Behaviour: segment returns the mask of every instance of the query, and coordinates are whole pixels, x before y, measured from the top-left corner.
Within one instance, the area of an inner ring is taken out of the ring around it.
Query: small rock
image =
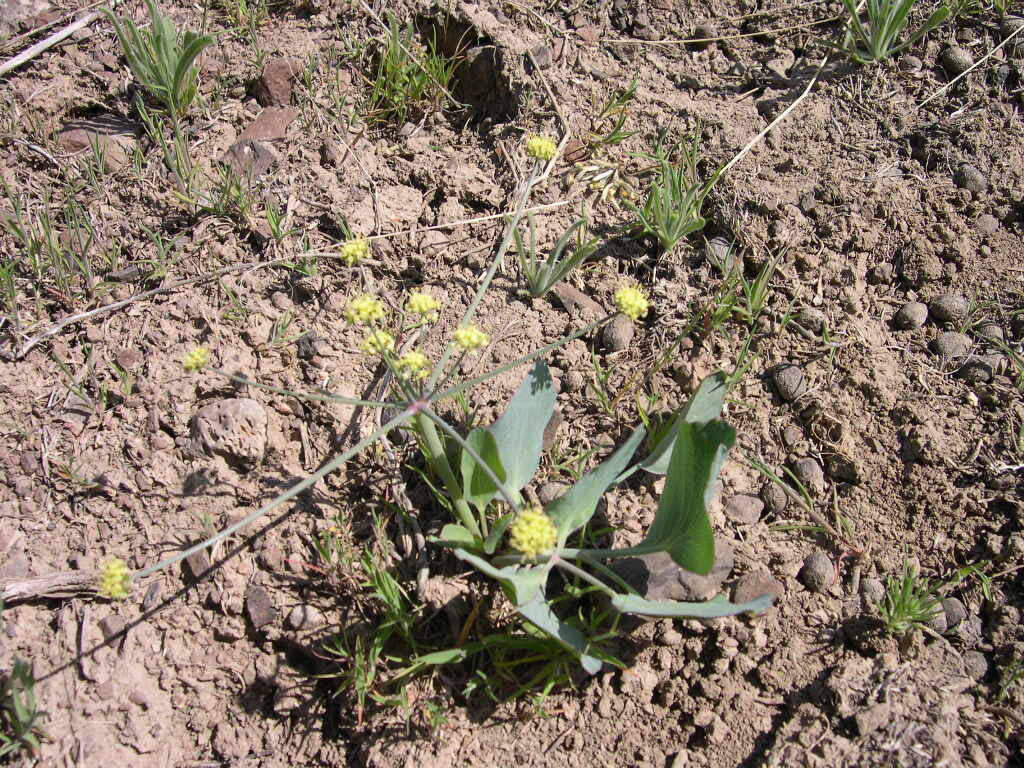
[[[784,595],[785,590],[783,584],[769,574],[761,572],[751,572],[740,577],[734,586],[732,599],[734,603],[740,604],[747,603],[763,595],[768,594],[772,595],[776,602]]]
[[[985,236],[990,236],[995,234],[998,230],[1000,225],[998,219],[991,215],[986,213],[978,217],[975,226],[979,233]]]
[[[917,72],[923,67],[923,63],[920,58],[912,55],[904,55],[899,62],[899,68],[905,72]]]
[[[728,516],[734,521],[743,525],[751,525],[759,521],[765,505],[763,501],[756,496],[748,495],[739,495],[731,498],[727,503],[725,509]]]
[[[770,481],[763,486],[760,497],[765,503],[765,507],[770,514],[779,515],[785,511],[789,503],[789,496],[784,489],[774,482]]]
[[[694,29],[690,39],[700,41],[691,44],[696,49],[702,49],[707,47],[713,39],[719,37],[716,27],[709,22],[705,22],[696,26]]]
[[[721,236],[717,236],[706,242],[705,253],[710,263],[723,274],[727,275],[738,267],[742,268],[742,257],[738,248],[726,238]]]
[[[326,620],[324,615],[319,609],[312,605],[306,604],[295,606],[289,613],[287,619],[288,626],[294,630],[306,630],[315,629],[323,626]]]
[[[798,366],[786,363],[776,367],[772,375],[775,387],[780,397],[786,402],[792,402],[806,392],[807,388],[806,380],[803,372]]]
[[[797,321],[808,330],[815,334],[821,334],[824,330],[828,323],[827,317],[824,312],[818,309],[810,307],[805,307],[798,312]]]
[[[553,481],[545,483],[538,489],[537,494],[538,499],[542,505],[546,506],[563,495],[569,490],[569,486],[563,483]]]
[[[249,469],[262,461],[266,446],[268,418],[263,406],[249,398],[235,398],[220,401],[202,408],[197,412],[192,421],[193,437],[197,439],[208,453],[222,456],[229,462]]]
[[[799,573],[799,580],[812,592],[823,592],[835,581],[835,568],[827,554],[820,550],[815,550],[807,556]]]
[[[885,586],[881,580],[874,578],[862,578],[860,586],[860,592],[863,604],[865,608],[875,609],[884,598],[886,590]]]
[[[869,282],[876,285],[884,285],[892,283],[894,275],[894,269],[891,263],[885,263],[874,266],[869,273],[868,278]]]
[[[975,331],[978,336],[994,343],[1004,342],[1004,335],[1002,327],[998,324],[994,323],[986,323],[977,327]]]
[[[945,70],[950,74],[954,76],[962,74],[973,66],[974,62],[973,58],[969,51],[959,46],[950,46],[943,51],[940,57],[940,62]]]
[[[273,622],[276,617],[276,611],[269,593],[260,586],[252,585],[246,590],[245,605],[245,611],[254,628],[259,629]]]
[[[968,190],[973,193],[978,194],[984,193],[988,187],[988,181],[984,174],[975,166],[968,164],[964,164],[954,173],[953,180],[957,187]]]
[[[551,416],[544,430],[542,440],[542,450],[546,452],[550,450],[554,444],[558,430],[564,422],[564,418],[559,408],[556,407]]]
[[[664,646],[676,646],[682,642],[682,634],[676,630],[673,626],[669,625],[660,632],[657,637],[657,641]]]
[[[861,737],[865,737],[877,730],[884,725],[888,723],[891,715],[891,705],[887,702],[882,702],[874,705],[867,709],[856,714],[854,718],[858,731]]]
[[[320,155],[321,165],[325,167],[338,167],[342,156],[340,148],[336,142],[329,140],[325,140],[320,147]]]
[[[985,677],[988,669],[988,665],[987,660],[983,653],[975,650],[968,650],[963,652],[962,656],[965,672],[972,680],[979,681]]]
[[[606,314],[601,305],[578,289],[564,282],[560,282],[552,290],[563,306],[570,313],[578,311],[585,317],[589,315],[596,319]]]
[[[803,438],[803,434],[800,428],[794,425],[789,425],[783,430],[782,437],[782,441],[786,448],[791,450],[794,449]]]
[[[533,58],[537,65],[541,69],[547,69],[553,64],[553,53],[551,47],[546,45],[542,45],[532,50]]]
[[[117,171],[125,167],[131,162],[140,126],[115,115],[101,115],[96,117],[73,122],[66,125],[58,137],[58,144],[63,151],[73,154],[81,154],[86,158],[91,158],[96,147],[102,159],[103,170],[108,173]]]
[[[945,617],[947,631],[954,629],[967,618],[967,610],[963,603],[957,598],[950,597],[942,600],[942,607]]]
[[[565,377],[565,385],[568,392],[573,393],[582,391],[586,385],[586,380],[584,376],[580,371],[574,370],[570,370]]]
[[[97,622],[105,640],[109,641],[113,638],[121,633],[126,627],[126,620],[117,614],[110,614]]]
[[[906,330],[918,328],[924,325],[928,316],[928,307],[924,304],[920,302],[909,302],[901,307],[897,312],[893,319],[893,324],[897,329]]]
[[[276,157],[267,147],[258,141],[250,140],[240,140],[234,144],[221,156],[220,161],[231,169],[236,175],[247,178],[254,179],[266,173],[276,163]]]
[[[266,107],[238,137],[238,142],[249,140],[258,141],[274,141],[286,138],[288,126],[301,114],[297,108],[286,106]]]
[[[211,566],[208,550],[205,548],[186,557],[184,561],[193,579],[199,580],[210,568]]]
[[[602,340],[606,348],[611,352],[618,352],[627,349],[633,340],[635,329],[634,323],[626,316],[618,314],[602,329]]]
[[[927,622],[927,626],[935,632],[939,634],[944,634],[947,630],[947,624],[946,617],[943,611],[940,609],[933,614],[931,619]]]
[[[801,483],[812,497],[824,493],[826,486],[824,472],[818,461],[810,457],[806,457],[796,461],[793,466],[793,473],[797,480]]]
[[[304,63],[302,59],[295,57],[276,57],[268,60],[259,79],[254,86],[253,93],[259,103],[263,106],[277,106],[290,104],[294,84],[298,76],[304,70]]]
[[[667,553],[661,552],[622,559],[614,562],[610,567],[642,596],[650,600],[676,600],[683,601],[706,600],[719,592],[722,584],[733,568],[734,556],[732,547],[726,542],[716,541],[715,562],[709,574],[701,575],[683,569],[676,564]]]
[[[939,334],[931,343],[931,348],[934,353],[945,360],[957,358],[966,356],[971,348],[972,344],[971,339],[963,333],[949,331]]]
[[[934,319],[940,322],[958,322],[964,319],[967,315],[969,307],[968,302],[963,296],[955,294],[944,294],[933,300],[929,307],[929,312]]]
[[[971,355],[966,358],[956,373],[958,377],[973,384],[983,384],[992,380],[999,368],[1001,357],[997,355]]]

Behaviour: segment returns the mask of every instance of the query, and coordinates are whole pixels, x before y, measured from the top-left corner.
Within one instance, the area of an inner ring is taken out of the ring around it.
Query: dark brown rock
[[[293,57],[279,57],[268,60],[259,79],[254,83],[253,94],[262,106],[290,105],[294,83],[305,67],[302,59]]]
[[[293,107],[285,106],[266,107],[243,132],[238,139],[238,143],[246,140],[263,141],[272,141],[285,138],[287,134],[287,127],[299,116],[299,110]]]
[[[245,599],[245,608],[246,614],[255,629],[259,629],[273,622],[276,618],[277,613],[272,600],[268,592],[260,586],[252,585],[247,589]]]

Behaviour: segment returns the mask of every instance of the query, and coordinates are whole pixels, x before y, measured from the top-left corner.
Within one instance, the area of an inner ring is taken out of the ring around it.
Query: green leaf
[[[474,548],[478,547],[479,543],[470,531],[462,525],[450,523],[443,527],[438,541],[454,546],[466,546]]]
[[[615,453],[596,468],[579,479],[572,489],[551,503],[546,510],[554,521],[558,530],[559,547],[564,546],[566,540],[570,534],[587,523],[593,515],[600,499],[607,489],[617,478],[628,463],[645,435],[645,430],[642,426],[636,428],[629,438]]]
[[[588,644],[584,635],[577,629],[561,621],[553,612],[545,600],[543,593],[538,592],[530,602],[517,606],[517,610],[521,615],[543,631],[577,654],[585,671],[593,675],[600,671],[602,664],[601,660],[585,652]]]
[[[505,589],[510,598],[516,606],[527,603],[542,591],[551,567],[548,563],[526,568],[516,565],[497,568],[485,559],[463,549],[455,548],[454,553],[458,558],[469,563],[486,575],[499,581]]]
[[[484,544],[484,552],[489,555],[493,554],[497,546],[508,527],[516,516],[516,512],[511,512],[498,519],[494,524]]]
[[[680,423],[705,424],[714,420],[720,416],[727,390],[726,377],[722,372],[718,371],[704,379],[683,410],[676,418],[674,424],[646,458],[639,463],[638,467],[654,474],[663,474],[667,473]]]
[[[506,472],[505,483],[512,489],[517,491],[523,488],[536,472],[542,451],[544,431],[552,415],[555,405],[555,391],[548,367],[539,359],[510,401],[504,414],[488,428],[495,438],[501,462]]]
[[[661,551],[666,551],[681,568],[703,575],[709,573],[714,563],[714,543],[712,530],[706,509],[714,491],[714,483],[725,457],[735,440],[735,431],[720,420],[702,425],[681,422],[672,455],[666,484],[655,519],[642,543],[636,547],[614,551],[617,557]]]
[[[707,602],[699,603],[690,603],[671,601],[652,601],[633,595],[618,595],[612,599],[612,605],[621,612],[654,617],[696,618],[703,619],[734,615],[745,612],[762,613],[770,607],[773,601],[773,595],[765,594],[749,602],[741,604],[732,604],[721,595]]]
[[[463,490],[466,499],[482,512],[498,492],[498,487],[467,450],[462,449],[460,459]],[[477,428],[472,430],[466,437],[466,442],[488,466],[501,482],[505,482],[505,471],[498,453],[497,444],[493,434],[486,430]]]

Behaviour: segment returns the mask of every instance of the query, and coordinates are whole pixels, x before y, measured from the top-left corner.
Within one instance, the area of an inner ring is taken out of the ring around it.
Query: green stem
[[[476,518],[465,499],[463,490],[456,477],[449,463],[442,443],[432,421],[424,412],[420,411],[414,417],[415,424],[423,438],[426,457],[431,468],[444,483],[452,502],[454,510],[460,521],[474,536],[483,541],[484,537]]]
[[[549,561],[554,565],[572,574],[596,587],[606,594],[611,597],[616,597],[617,593],[595,577],[578,567],[562,559],[556,553],[550,557]]]

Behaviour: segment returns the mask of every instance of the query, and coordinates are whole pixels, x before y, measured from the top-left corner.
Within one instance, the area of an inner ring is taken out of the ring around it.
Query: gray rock
[[[947,620],[944,612],[939,608],[932,616],[930,620],[927,622],[927,626],[935,632],[941,634],[945,633],[947,630]]]
[[[109,641],[121,633],[127,625],[125,619],[119,615],[115,614],[111,614],[106,616],[98,622],[99,627],[105,640]]]
[[[826,326],[827,322],[827,317],[824,312],[818,309],[809,307],[804,307],[798,314],[797,319],[800,324],[808,330],[815,334],[821,334]]]
[[[870,271],[868,275],[868,279],[870,283],[878,285],[884,285],[892,283],[894,275],[894,269],[891,263],[884,263],[875,266]]]
[[[796,365],[785,363],[776,367],[772,374],[773,382],[780,397],[786,402],[792,402],[806,392],[807,388],[806,380],[803,371]]]
[[[875,609],[885,596],[885,586],[881,580],[874,578],[862,578],[860,588],[860,593],[864,607],[867,609]]]
[[[958,598],[950,597],[943,600],[941,605],[945,616],[947,630],[955,629],[960,623],[966,619],[968,614],[965,606]]]
[[[626,316],[617,313],[612,319],[602,330],[602,342],[610,352],[618,352],[627,349],[633,340],[635,329],[634,323]]]
[[[943,294],[932,301],[929,307],[930,315],[939,322],[959,322],[966,318],[969,307],[967,299],[957,294]]]
[[[238,141],[229,148],[219,160],[226,165],[237,175],[244,178],[254,179],[264,174],[273,167],[277,159],[273,152],[261,142],[251,139],[246,139]]]
[[[788,425],[783,431],[782,440],[787,449],[792,449],[801,441],[803,434],[799,427],[793,425]]]
[[[570,489],[567,484],[559,482],[548,482],[541,485],[537,492],[538,499],[542,505],[547,505],[563,495]]]
[[[785,589],[782,583],[767,573],[761,572],[750,572],[739,578],[734,586],[732,599],[734,603],[740,604],[749,602],[763,595],[768,594],[772,595],[777,603],[784,595]]]
[[[894,316],[893,321],[894,326],[899,329],[904,330],[914,329],[923,326],[927,319],[928,315],[928,307],[924,304],[920,302],[909,302],[901,307]]]
[[[295,606],[289,613],[287,619],[288,626],[294,630],[309,630],[318,628],[324,625],[326,621],[324,614],[317,607],[307,604]]]
[[[226,399],[204,407],[197,412],[192,421],[193,436],[208,454],[223,456],[227,461],[243,468],[250,468],[262,462],[266,446],[268,418],[263,406],[249,398]]]
[[[991,342],[996,343],[1004,341],[1004,333],[1002,327],[995,323],[985,323],[976,328],[975,331],[978,336]]]
[[[1001,355],[971,355],[966,358],[956,373],[958,377],[973,384],[982,384],[991,381],[998,371],[1001,363]]]
[[[750,495],[739,495],[733,497],[726,503],[725,510],[730,519],[742,525],[751,525],[759,521],[765,504],[760,498]]]
[[[904,55],[899,62],[899,67],[902,71],[909,72],[917,72],[923,67],[923,63],[920,58],[912,55]]]
[[[185,558],[184,563],[193,579],[199,580],[211,567],[211,562],[209,556],[208,551],[206,548],[192,554]]]
[[[826,553],[820,550],[815,550],[806,557],[798,576],[801,582],[812,592],[823,592],[835,581],[835,569],[833,563]]]
[[[643,597],[650,600],[700,601],[708,599],[719,592],[722,584],[733,568],[734,556],[732,546],[722,541],[716,541],[715,562],[710,573],[702,576],[680,568],[667,554],[662,552],[621,559],[612,563],[611,568]]]
[[[979,233],[985,236],[990,236],[994,234],[998,231],[1000,224],[997,218],[989,214],[982,214],[974,224]]]
[[[245,599],[245,608],[246,614],[255,629],[259,629],[273,622],[276,618],[277,613],[272,600],[268,592],[260,586],[252,585],[247,589]]]
[[[975,166],[968,164],[962,164],[954,174],[953,180],[957,187],[966,189],[976,194],[982,194],[988,189],[988,181],[985,175]]]
[[[742,257],[738,248],[726,238],[721,236],[717,236],[706,242],[705,253],[709,262],[723,274],[728,274],[738,268],[742,269]]]
[[[966,356],[970,350],[972,345],[971,339],[963,333],[949,331],[939,334],[931,343],[931,348],[933,352],[943,359],[947,360]]]
[[[943,51],[940,57],[940,62],[945,70],[950,74],[954,76],[962,74],[973,66],[974,62],[973,58],[970,52],[963,48],[958,46],[950,46]]]
[[[818,461],[810,457],[797,460],[793,465],[793,473],[797,480],[801,483],[811,496],[821,495],[826,490],[826,485],[824,472]]]
[[[782,514],[788,506],[789,502],[789,496],[784,489],[774,482],[770,481],[763,486],[759,497],[764,501],[765,507],[769,514],[778,515]]]
[[[983,653],[975,650],[969,650],[962,653],[965,673],[973,680],[979,681],[985,677],[988,669],[988,665],[987,660]]]

